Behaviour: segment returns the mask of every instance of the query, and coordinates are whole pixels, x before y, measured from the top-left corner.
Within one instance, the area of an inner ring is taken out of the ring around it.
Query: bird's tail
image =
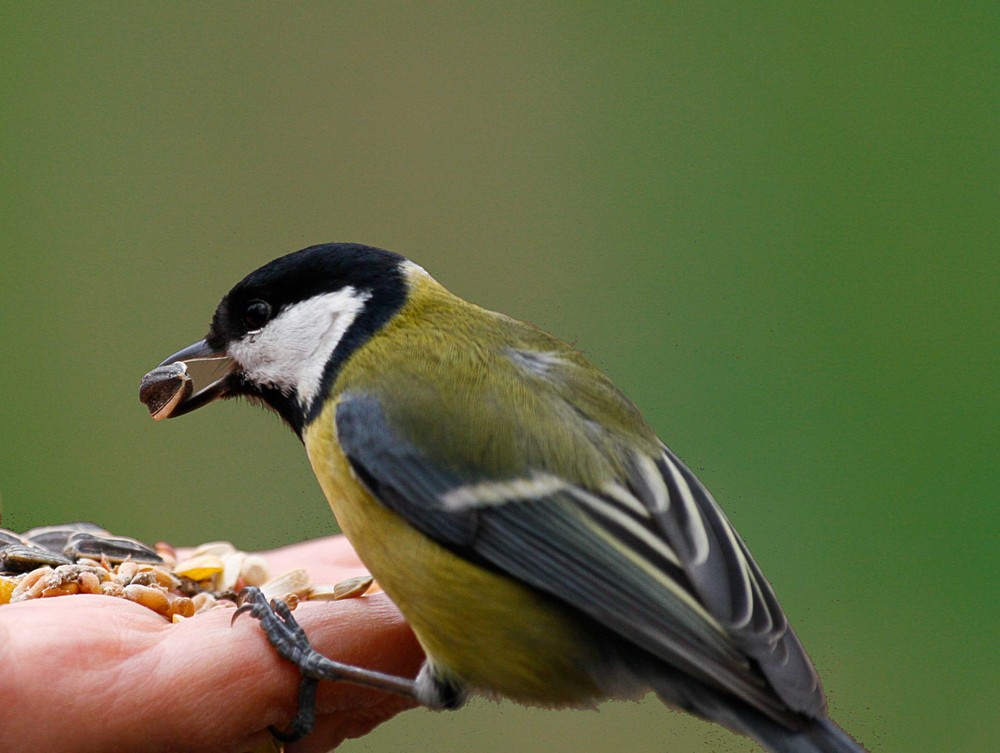
[[[866,749],[830,719],[823,717],[812,718],[804,727],[794,729],[777,721],[742,701],[699,684],[689,682],[679,683],[660,675],[653,684],[658,696],[669,705],[681,708],[751,738],[770,753],[867,753]]]
[[[805,729],[792,730],[755,711],[745,714],[740,710],[727,719],[715,719],[720,723],[754,740],[771,753],[866,753],[865,748],[856,741],[833,721],[827,718],[816,718]]]

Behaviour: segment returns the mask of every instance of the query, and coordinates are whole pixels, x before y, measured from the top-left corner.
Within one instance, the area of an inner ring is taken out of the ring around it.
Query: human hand
[[[59,753],[123,751],[265,751],[271,725],[283,729],[296,713],[299,671],[279,657],[254,619],[242,618],[230,625],[234,610],[214,609],[176,624],[133,602],[108,596],[78,595],[25,601],[0,607],[0,749],[9,753],[44,750]],[[316,649],[339,661],[402,676],[415,676],[423,659],[421,650],[402,617],[383,592],[334,602],[303,602],[294,613]],[[347,738],[360,736],[413,704],[411,700],[344,683],[320,683],[315,730],[303,740],[285,747],[287,753],[325,752]],[[332,583],[366,572],[344,537],[338,535],[263,553],[274,574],[304,566],[315,583]]]

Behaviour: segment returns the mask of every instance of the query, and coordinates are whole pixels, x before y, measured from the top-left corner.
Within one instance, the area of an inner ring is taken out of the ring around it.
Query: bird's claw
[[[294,742],[306,736],[312,729],[315,723],[315,712],[316,692],[319,680],[307,674],[303,658],[314,651],[304,631],[294,618],[287,603],[279,599],[268,600],[257,587],[246,587],[240,593],[237,600],[238,606],[231,620],[232,625],[241,614],[248,614],[259,622],[270,643],[282,657],[294,663],[302,673],[300,682],[296,715],[287,729],[280,730],[272,726],[268,729],[274,737],[285,743]]]

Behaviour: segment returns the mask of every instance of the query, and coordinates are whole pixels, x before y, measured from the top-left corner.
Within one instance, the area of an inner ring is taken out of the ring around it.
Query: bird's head
[[[277,412],[300,436],[305,425],[321,410],[323,401],[341,365],[354,350],[363,344],[403,306],[407,298],[408,276],[417,266],[395,253],[362,245],[341,243],[314,246],[283,256],[252,272],[233,287],[218,304],[207,337],[170,356],[145,377],[139,396],[156,419],[180,416],[218,399],[242,396],[261,402]]]

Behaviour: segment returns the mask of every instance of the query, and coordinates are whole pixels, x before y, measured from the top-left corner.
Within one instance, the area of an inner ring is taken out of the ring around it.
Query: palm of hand
[[[268,726],[284,727],[294,715],[299,671],[279,658],[254,620],[241,619],[231,626],[232,610],[217,609],[173,625],[151,611],[123,599],[81,595],[16,603],[0,608],[0,706],[5,712],[0,731],[0,751],[41,750],[69,753],[115,750],[176,751],[248,751],[269,739]],[[294,614],[318,650],[342,661],[399,675],[414,676],[423,654],[400,614],[383,593],[357,599],[300,605]],[[299,753],[328,750],[345,738],[361,736],[413,703],[409,700],[342,683],[326,684],[319,693],[317,729],[308,738],[285,749]],[[331,537],[266,553],[274,573],[305,566],[315,582],[334,583],[365,571],[343,537]]]

